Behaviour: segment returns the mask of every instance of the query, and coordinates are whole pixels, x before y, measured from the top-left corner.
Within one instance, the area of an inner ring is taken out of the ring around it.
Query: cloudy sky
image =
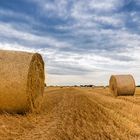
[[[137,84],[140,84],[140,0],[0,0],[0,49],[16,50],[33,52],[37,52],[41,53],[46,64],[46,78],[47,84],[52,85],[97,84],[107,84],[111,74],[116,74],[131,73],[134,77]]]

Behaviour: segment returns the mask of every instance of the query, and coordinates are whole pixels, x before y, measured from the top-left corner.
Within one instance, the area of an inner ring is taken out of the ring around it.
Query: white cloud
[[[63,41],[59,41],[58,39],[48,36],[40,36],[33,34],[30,33],[25,31],[20,31],[14,28],[13,28],[11,24],[1,23],[0,21],[0,31],[1,31],[0,35],[1,37],[5,37],[14,38],[21,39],[30,43],[37,45],[45,44],[46,45],[58,48],[63,48],[70,47],[72,46],[68,43]]]
[[[114,25],[114,26],[122,24],[122,18],[118,16],[112,16],[114,11],[120,8],[124,5],[124,0],[103,0],[105,1],[99,0],[89,0],[91,1],[85,0],[84,1],[82,0],[76,1],[72,0],[68,1],[64,0],[59,0],[49,1],[41,0],[43,1],[36,0],[32,0],[37,2],[43,10],[43,13],[41,14],[46,14],[47,12],[47,15],[52,16],[60,17],[64,19],[65,18],[73,18],[78,21],[83,23],[84,24],[87,22],[92,22],[92,24],[95,22],[100,22],[102,23]],[[110,15],[103,15],[107,12]],[[71,6],[68,5],[72,4],[71,5]],[[84,19],[85,21],[85,22],[83,21]]]
[[[67,17],[69,13],[67,8],[68,2],[69,1],[63,0],[56,0],[52,1],[40,0],[42,1],[38,0],[32,0],[36,2],[40,5],[40,6],[42,10],[43,11],[40,11],[44,13],[42,14],[47,13],[47,16],[57,16],[65,18]]]
[[[96,24],[96,27],[101,24],[111,25],[115,27],[122,27],[124,24],[124,15],[120,14],[114,13],[114,10],[116,10],[121,7],[124,3],[123,1],[117,0],[107,0],[103,1],[97,0],[92,0],[89,2],[80,0],[80,1],[75,2],[71,11],[71,16],[78,22],[83,23],[83,27],[86,23],[86,25],[89,23]]]
[[[0,45],[0,49],[3,50],[8,50],[19,51],[30,52],[34,52],[34,53],[39,51],[39,50],[28,47],[15,43],[5,43],[7,42],[3,43],[1,41]]]
[[[114,10],[118,10],[116,9],[119,8],[123,5],[124,1],[125,0],[103,0],[105,1],[99,0],[91,0],[89,3],[89,7],[92,9],[94,9],[100,12],[102,11],[103,12],[109,12]]]

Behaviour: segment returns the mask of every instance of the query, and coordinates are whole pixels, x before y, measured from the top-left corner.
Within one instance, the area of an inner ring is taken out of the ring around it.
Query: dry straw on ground
[[[0,53],[0,81],[1,79],[0,86],[0,111],[2,112],[4,111],[12,113],[16,112],[18,113],[22,113],[28,111],[33,111],[33,110],[38,108],[41,100],[42,95],[43,97],[44,85],[44,78],[45,80],[44,71],[44,63],[42,58],[40,54],[36,53],[31,53],[12,51],[5,51],[1,50]]]
[[[125,95],[134,95],[135,91],[135,83],[134,79],[132,75],[112,75],[109,82],[110,91],[116,96]]]

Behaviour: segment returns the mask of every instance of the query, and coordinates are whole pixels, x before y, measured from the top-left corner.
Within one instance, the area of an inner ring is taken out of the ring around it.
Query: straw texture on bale
[[[8,51],[0,50],[0,111],[2,112],[19,113],[23,113],[27,111],[33,111],[33,109],[38,108],[39,108],[44,89],[44,78],[45,80],[44,71],[44,63],[42,58],[40,54],[36,53],[32,53],[13,51]]]
[[[111,93],[112,93],[116,96],[127,95],[134,95],[135,91],[135,83],[134,79],[132,75],[112,75],[109,82],[109,85]]]

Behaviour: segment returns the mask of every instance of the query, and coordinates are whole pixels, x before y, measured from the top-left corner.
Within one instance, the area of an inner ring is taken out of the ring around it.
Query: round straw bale
[[[44,71],[44,63],[42,58],[40,54],[36,53],[32,53],[13,51],[8,51],[0,50],[0,81],[1,79],[0,86],[0,110],[1,112],[18,113],[23,113],[28,111],[32,111],[35,109],[39,108],[40,103],[42,96],[43,98],[44,84],[44,78],[45,80]]]
[[[134,79],[132,75],[112,75],[109,82],[109,85],[111,93],[112,93],[116,96],[127,95],[134,95],[135,91],[135,83]]]

